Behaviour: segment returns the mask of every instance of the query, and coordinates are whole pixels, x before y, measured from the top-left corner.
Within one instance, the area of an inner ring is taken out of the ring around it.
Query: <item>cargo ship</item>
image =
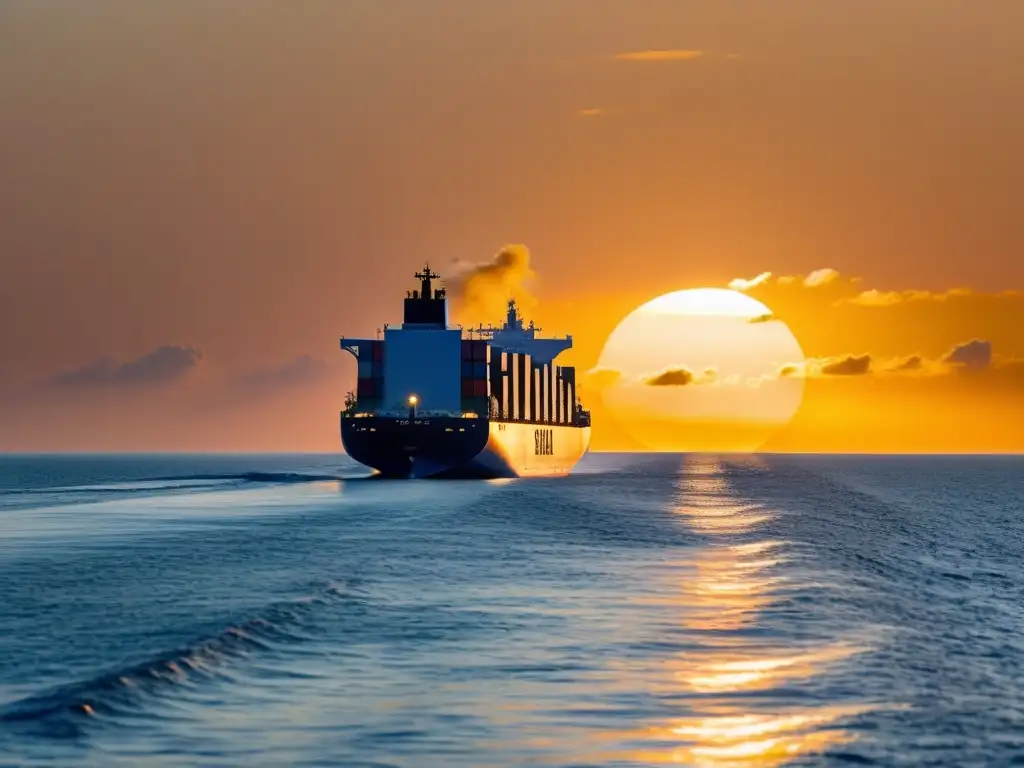
[[[568,474],[589,448],[591,418],[578,397],[574,367],[555,365],[556,356],[572,347],[572,337],[540,338],[533,322],[525,324],[513,298],[508,301],[504,325],[467,329],[449,324],[447,290],[434,284],[440,277],[428,265],[415,275],[420,287],[405,294],[403,323],[398,327],[385,326],[376,339],[341,338],[339,346],[357,360],[357,388],[348,394],[340,419],[341,441],[348,456],[384,476],[406,478],[447,477],[501,478]]]

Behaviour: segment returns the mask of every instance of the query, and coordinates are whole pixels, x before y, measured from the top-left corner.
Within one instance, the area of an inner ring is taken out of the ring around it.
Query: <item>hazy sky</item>
[[[826,266],[863,279],[864,289],[941,291],[968,285],[985,294],[1024,287],[1024,6],[1019,0],[524,0],[508,4],[488,0],[118,1],[0,0],[0,449],[103,448],[338,448],[336,413],[354,373],[337,348],[338,334],[363,335],[398,316],[410,273],[423,262],[484,261],[508,241],[528,245],[537,274],[538,309],[580,340],[579,364],[593,365],[605,335],[628,310],[660,293],[772,272],[802,275]],[[943,316],[901,317],[906,355],[923,345],[950,349],[974,336]],[[864,335],[854,344],[845,328],[831,343],[813,321],[793,331],[811,336],[820,356],[880,352],[890,323],[873,336],[851,319]],[[572,313],[599,295],[620,297],[619,315],[592,319]],[[1008,313],[1007,344],[1024,335],[1024,315]]]

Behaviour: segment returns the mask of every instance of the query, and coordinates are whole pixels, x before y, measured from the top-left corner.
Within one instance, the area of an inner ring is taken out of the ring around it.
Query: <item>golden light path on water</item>
[[[844,719],[870,710],[869,706],[853,704],[818,704],[765,711],[773,690],[813,681],[834,664],[870,648],[840,641],[795,647],[750,638],[742,633],[756,628],[763,613],[781,599],[783,591],[792,585],[776,568],[786,563],[786,542],[756,538],[757,530],[777,514],[764,506],[738,500],[726,483],[721,465],[713,459],[689,459],[678,482],[678,500],[673,510],[681,524],[711,540],[692,559],[675,564],[687,575],[679,577],[676,593],[659,600],[663,608],[678,610],[679,627],[697,638],[693,649],[671,658],[655,686],[659,697],[679,702],[680,716],[640,732],[616,734],[618,741],[638,745],[627,757],[644,764],[678,764],[708,768],[776,768],[804,755],[817,753],[852,740],[852,735],[841,726]]]

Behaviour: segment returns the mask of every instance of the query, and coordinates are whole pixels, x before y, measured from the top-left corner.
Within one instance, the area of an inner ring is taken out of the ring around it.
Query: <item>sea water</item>
[[[135,766],[582,766],[985,765],[1024,764],[1024,458],[945,457],[707,456],[594,454],[564,478],[487,481],[380,481],[342,456],[17,456],[0,458],[0,765]]]

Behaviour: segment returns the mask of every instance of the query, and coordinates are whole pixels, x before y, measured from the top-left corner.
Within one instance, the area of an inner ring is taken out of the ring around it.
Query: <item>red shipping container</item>
[[[461,384],[462,390],[462,397],[473,397],[473,381],[470,379],[463,379]]]
[[[375,342],[373,348],[373,359],[376,363],[376,361],[382,361],[383,357],[383,342]]]
[[[477,379],[473,381],[473,397],[485,397],[488,395],[487,386],[488,383],[486,379]]]

